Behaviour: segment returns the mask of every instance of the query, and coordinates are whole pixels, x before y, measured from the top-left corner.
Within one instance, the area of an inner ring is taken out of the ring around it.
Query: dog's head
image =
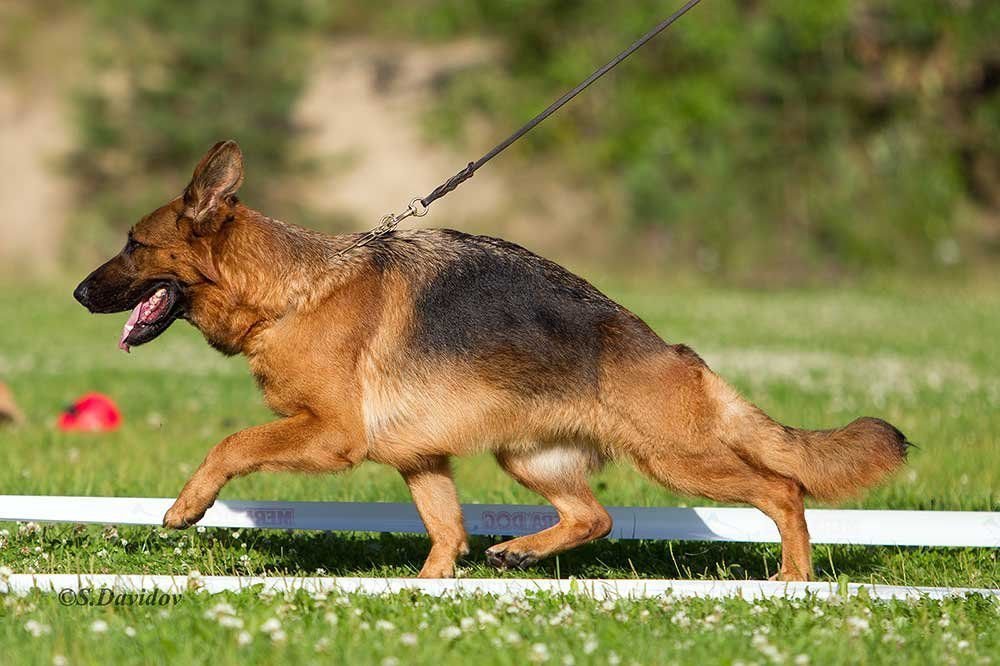
[[[213,146],[197,165],[191,181],[182,195],[144,217],[129,232],[127,242],[121,251],[86,277],[74,290],[74,297],[92,313],[111,313],[132,310],[118,345],[125,350],[149,342],[161,334],[178,318],[184,316],[192,288],[218,279],[212,255],[213,239],[224,224],[231,219],[236,202],[236,193],[243,180],[242,152],[234,141],[223,141]]]

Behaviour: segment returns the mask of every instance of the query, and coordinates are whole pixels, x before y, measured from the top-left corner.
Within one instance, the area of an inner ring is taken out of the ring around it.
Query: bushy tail
[[[838,500],[854,495],[880,482],[905,462],[909,443],[901,431],[885,421],[877,418],[862,417],[839,429],[815,431],[784,427],[784,446],[779,446],[780,454],[771,459],[765,452],[761,457],[764,464],[778,473],[798,480],[809,495],[821,500]]]
[[[860,418],[841,428],[829,430],[804,430],[781,425],[750,403],[717,375],[709,371],[704,374],[707,393],[715,398],[719,416],[715,436],[750,464],[798,481],[809,495],[820,500],[838,500],[854,495],[880,482],[904,463],[910,444],[900,430],[883,420],[869,417]]]

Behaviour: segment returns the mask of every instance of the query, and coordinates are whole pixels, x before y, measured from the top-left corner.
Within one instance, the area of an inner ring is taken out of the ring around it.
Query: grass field
[[[609,609],[589,601],[540,597],[520,604],[488,598],[441,600],[404,595],[387,599],[298,597],[263,600],[246,593],[222,598],[187,597],[167,611],[126,608],[62,608],[52,595],[7,600],[0,610],[5,659],[46,664],[59,654],[72,664],[130,660],[142,651],[192,662],[307,661],[321,652],[351,663],[459,662],[520,663],[527,659],[562,664],[568,654],[578,663],[722,662],[851,663],[988,663],[1000,653],[1000,607],[987,600],[883,604],[860,599],[841,603],[653,601],[620,603]],[[775,418],[791,425],[820,428],[841,425],[860,415],[878,415],[897,425],[920,447],[894,481],[845,507],[1000,511],[1000,289],[912,288],[743,292],[649,286],[606,290],[647,319],[665,339],[689,343],[717,370]],[[30,423],[0,435],[7,465],[0,467],[0,487],[5,494],[174,496],[211,446],[231,431],[269,419],[242,359],[222,359],[185,324],[177,324],[161,339],[126,356],[115,348],[124,316],[93,317],[71,301],[68,289],[8,287],[0,291],[0,377],[12,386]],[[159,529],[2,525],[0,565],[16,572],[74,572],[263,574],[415,575],[429,544],[419,536],[207,530],[170,533]],[[776,570],[779,550],[771,545],[601,541],[516,574],[536,577],[765,578]],[[902,584],[1000,587],[997,550],[818,546],[814,552],[819,579]],[[264,474],[233,481],[222,493],[228,499],[408,501],[407,489],[394,471],[370,463],[337,478]],[[105,436],[68,436],[51,427],[60,408],[91,389],[117,397],[127,417],[121,432]],[[593,481],[599,498],[608,505],[706,505],[704,500],[673,496],[625,466],[610,466]],[[457,482],[463,502],[539,502],[484,457],[457,461]],[[494,576],[481,555],[491,539],[473,539],[473,553],[461,565],[464,576]],[[457,638],[440,638],[447,627],[460,627]]]

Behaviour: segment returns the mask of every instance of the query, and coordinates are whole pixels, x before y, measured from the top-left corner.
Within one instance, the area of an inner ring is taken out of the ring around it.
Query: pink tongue
[[[123,328],[118,348],[128,353],[130,350],[130,346],[125,342],[139,318],[141,310],[145,304],[145,301],[142,301],[134,308]]]

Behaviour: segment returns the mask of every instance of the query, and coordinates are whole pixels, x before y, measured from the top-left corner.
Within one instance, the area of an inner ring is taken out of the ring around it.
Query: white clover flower
[[[326,569],[325,569],[321,567],[315,570],[315,574],[318,576],[324,576],[328,573]]]
[[[19,536],[28,536],[33,535],[39,533],[41,529],[38,523],[32,522],[26,522],[28,523],[19,524],[18,528],[18,532]]]
[[[468,631],[472,629],[476,624],[475,620],[470,617],[463,617],[460,621],[460,628],[464,631]]]
[[[547,661],[550,656],[548,648],[545,644],[539,643],[535,643],[531,647],[528,657],[529,661],[536,663],[541,663]]]
[[[793,663],[797,666],[807,666],[810,662],[810,657],[805,654],[798,654],[794,659]]]
[[[507,630],[502,633],[502,636],[501,636],[506,643],[513,645],[519,644],[522,640],[522,637],[518,633],[511,630]]]
[[[287,639],[287,635],[283,630],[279,629],[270,633],[270,638],[273,643],[283,643]]]
[[[324,619],[330,626],[335,626],[338,624],[339,620],[338,616],[332,612],[328,612],[324,615]]]
[[[202,526],[197,526],[196,528],[196,532],[200,534],[204,534],[206,531],[206,527]]]
[[[24,626],[26,631],[36,638],[43,635],[50,633],[51,629],[49,626],[32,619],[27,621]]]
[[[599,646],[599,644],[595,637],[592,635],[586,639],[583,645],[584,654],[588,655],[592,654],[596,651]]]
[[[94,633],[100,634],[105,633],[108,629],[108,625],[105,621],[101,620],[95,620],[90,626],[90,630]]]
[[[315,644],[314,647],[314,651],[318,653],[323,653],[329,648],[330,642],[329,638],[325,637],[321,637]]]
[[[219,625],[226,628],[238,629],[242,629],[244,625],[244,621],[237,617],[229,615],[223,615],[218,618]]]
[[[53,666],[68,666],[68,661],[66,657],[60,654],[55,654],[52,661]]]
[[[135,629],[134,628],[130,626],[126,626],[123,631],[125,635],[131,638],[131,637],[135,637],[137,633]]]
[[[395,630],[396,626],[392,623],[386,620],[381,619],[376,621],[375,628],[381,631],[386,632],[390,632]]]
[[[785,656],[775,646],[769,643],[765,635],[766,632],[755,632],[751,641],[753,646],[772,661],[777,663],[784,662]]]
[[[621,662],[621,658],[613,651],[608,654],[608,664],[611,666],[618,666]]]
[[[371,627],[370,623],[366,621],[362,621],[359,625],[359,628],[363,631],[367,631],[372,628]]]
[[[868,631],[870,626],[868,621],[863,618],[855,616],[851,616],[844,621],[852,635],[857,635]]]
[[[400,635],[400,642],[404,645],[411,647],[416,646],[418,642],[418,638],[416,634],[412,633],[404,633]]]
[[[572,654],[567,654],[563,656],[562,661],[563,666],[575,666],[575,659]]]
[[[476,611],[476,619],[480,626],[495,625],[499,624],[499,620],[492,614],[482,610],[481,608]]]
[[[252,636],[249,632],[245,631],[241,631],[237,636],[236,640],[238,645],[243,646],[250,644],[253,640]]]
[[[390,656],[383,659],[380,666],[399,666],[400,662],[398,658]]]
[[[234,616],[236,612],[235,608],[230,604],[225,602],[221,602],[204,612],[204,617],[208,619],[216,619],[220,616],[228,615],[229,616]]]
[[[280,621],[276,618],[272,617],[265,621],[260,627],[260,631],[266,633],[272,633],[281,630],[281,625]]]
[[[439,633],[439,637],[446,640],[454,640],[461,636],[462,631],[459,627],[455,626],[449,626],[442,629]]]

